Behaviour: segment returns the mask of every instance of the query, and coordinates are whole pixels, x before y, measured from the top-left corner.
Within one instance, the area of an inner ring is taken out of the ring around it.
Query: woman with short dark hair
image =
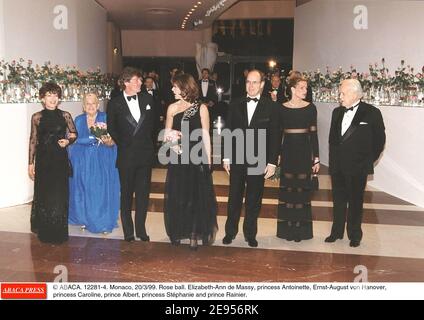
[[[31,132],[29,146],[29,165],[28,170],[29,176],[34,182],[34,195],[31,216],[31,231],[37,234],[41,242],[62,243],[68,239],[68,204],[69,200],[68,179],[72,172],[68,158],[67,147],[75,141],[77,137],[75,126],[71,116],[68,112],[58,109],[62,91],[56,83],[46,83],[41,88],[39,93],[44,109],[32,115],[31,122]]]

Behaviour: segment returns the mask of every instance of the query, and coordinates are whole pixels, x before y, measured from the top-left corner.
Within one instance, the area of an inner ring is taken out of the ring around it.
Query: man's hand
[[[265,174],[264,178],[267,179],[268,179],[274,175],[276,170],[276,167],[272,165],[268,164],[265,170],[264,174]]]
[[[29,177],[33,182],[35,178],[35,168],[34,164],[30,164],[32,165],[29,165],[28,169],[28,173]]]

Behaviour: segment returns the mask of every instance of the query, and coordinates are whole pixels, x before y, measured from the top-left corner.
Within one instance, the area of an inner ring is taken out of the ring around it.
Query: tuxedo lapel
[[[140,118],[136,127],[134,131],[133,136],[135,136],[141,127],[146,117],[146,113],[145,106],[144,98],[142,95],[138,95],[139,106],[140,110]]]
[[[124,114],[123,115],[128,122],[134,127],[134,130],[137,126],[137,122],[132,115],[129,108],[125,98],[123,94],[122,95],[119,103],[121,104],[122,108]]]
[[[242,99],[240,107],[241,107],[241,112],[242,120],[246,127],[246,129],[249,125],[248,120],[247,105],[247,101],[245,97],[244,99]]]
[[[255,123],[259,113],[260,113],[261,109],[262,103],[263,100],[261,98],[258,102],[254,112],[252,116],[252,119],[251,119],[249,127],[253,127]]]
[[[351,125],[342,137],[341,140],[343,142],[347,140],[357,129],[359,126],[359,124],[364,117],[366,113],[366,107],[361,103],[360,103],[357,111],[354,118],[353,119]]]

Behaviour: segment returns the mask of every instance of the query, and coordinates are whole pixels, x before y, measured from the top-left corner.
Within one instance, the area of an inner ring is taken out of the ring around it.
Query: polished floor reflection
[[[42,244],[29,230],[30,205],[26,205],[0,210],[0,281],[52,281],[58,276],[54,271],[55,267],[61,265],[67,268],[70,281],[130,281],[143,282],[147,281],[174,282],[232,281],[325,282],[339,281],[352,282],[357,275],[354,270],[359,264],[367,268],[369,282],[389,281],[398,282],[408,281],[420,282],[424,281],[424,211],[404,201],[370,188],[366,192],[366,205],[363,228],[364,238],[359,248],[351,248],[347,239],[331,244],[323,243],[331,227],[331,197],[329,177],[324,174],[320,176],[320,191],[315,194],[313,201],[314,227],[314,239],[298,243],[288,242],[275,237],[276,223],[277,182],[267,182],[263,209],[259,223],[258,248],[249,248],[240,233],[231,246],[223,246],[221,242],[224,227],[228,189],[228,178],[223,171],[214,172],[214,181],[219,203],[219,230],[216,243],[208,247],[201,247],[196,251],[190,251],[186,243],[176,247],[169,244],[163,225],[163,186],[166,170],[155,168],[147,226],[152,242],[148,243],[139,242],[129,243],[122,240],[122,230],[118,228],[108,235],[88,233],[75,226],[70,227],[70,241],[62,245]]]

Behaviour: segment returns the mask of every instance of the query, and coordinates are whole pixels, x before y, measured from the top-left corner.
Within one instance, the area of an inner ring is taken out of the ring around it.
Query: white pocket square
[[[151,110],[151,106],[149,105],[147,105],[146,108],[146,110]]]
[[[360,122],[360,125],[367,125],[369,123],[365,122]]]

